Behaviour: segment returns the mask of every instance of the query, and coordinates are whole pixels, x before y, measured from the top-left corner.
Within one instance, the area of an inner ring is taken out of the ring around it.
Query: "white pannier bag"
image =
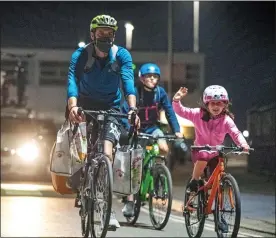
[[[82,130],[81,130],[79,125],[76,132],[77,133],[73,133],[70,122],[66,121],[58,132],[57,137],[50,160],[50,171],[58,175],[63,176],[71,176],[81,168],[83,164],[84,160],[84,153],[86,158],[87,144],[86,135],[82,135],[82,133],[87,133]],[[86,145],[85,149],[82,149],[85,147],[82,145]],[[80,157],[81,154],[81,159]]]
[[[140,188],[142,176],[143,156],[143,150],[140,145],[136,150],[129,145],[121,147],[116,150],[115,155],[113,167],[113,192],[122,195],[127,195],[134,194],[138,192]]]

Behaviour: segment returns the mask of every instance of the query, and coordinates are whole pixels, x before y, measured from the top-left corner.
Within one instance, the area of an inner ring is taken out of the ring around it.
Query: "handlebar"
[[[102,110],[86,110],[79,107],[77,112],[79,116],[80,115],[83,113],[87,115],[94,116],[103,115],[104,117],[107,116],[111,116],[119,118],[124,118],[128,119],[129,118],[129,115],[128,114],[113,112]],[[134,125],[137,113],[135,112],[133,112],[130,116],[131,116],[130,120],[132,125]],[[131,126],[133,127],[129,130],[129,138],[134,134],[137,129],[137,125],[135,126]]]
[[[138,137],[144,139],[152,139],[156,140],[161,139],[165,139],[169,141],[172,141],[178,139],[180,139],[175,136],[176,135],[169,135],[159,136],[155,136],[150,134],[144,133],[141,133],[137,134]]]
[[[190,150],[206,150],[211,151],[211,150],[220,152],[224,152],[224,150],[231,150],[233,152],[242,152],[245,150],[241,147],[230,147],[222,145],[212,146],[207,145],[201,146],[193,146],[193,144],[190,148],[192,149]],[[249,148],[249,151],[254,151],[254,148]]]
[[[80,107],[78,109],[78,113],[80,116],[82,112],[83,113],[91,116],[93,115],[97,115],[110,116],[124,118],[128,118],[128,115],[127,114],[112,112],[101,110],[96,111],[94,110],[85,110]]]

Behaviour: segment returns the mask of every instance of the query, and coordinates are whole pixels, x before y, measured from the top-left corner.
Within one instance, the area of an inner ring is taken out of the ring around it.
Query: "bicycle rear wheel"
[[[154,190],[150,191],[149,198],[149,208],[150,218],[151,222],[155,229],[159,230],[163,229],[166,225],[168,221],[169,217],[171,213],[172,199],[172,180],[171,175],[168,168],[163,164],[156,164],[153,168],[153,180]],[[162,206],[166,205],[167,203],[167,208],[166,212],[161,211],[159,214],[164,216],[163,220],[157,218],[156,216],[158,212],[154,212],[153,209],[154,207],[158,209]]]
[[[241,214],[241,200],[239,188],[237,183],[235,179],[232,175],[228,174],[221,178],[220,184],[220,188],[218,192],[216,197],[214,218],[215,222],[215,230],[217,234],[217,237],[233,237],[231,238],[237,237],[240,226]],[[234,220],[233,225],[226,221],[226,216],[234,215]],[[227,199],[229,203],[228,207],[224,205],[227,204]]]
[[[189,188],[188,187],[189,181],[190,183],[191,178],[189,178],[188,183],[185,190],[184,202],[184,209],[183,214],[185,221],[185,225],[187,233],[190,238],[200,238],[203,232],[205,221],[204,207],[205,197],[204,191],[199,191],[197,195],[193,198],[189,206],[189,208],[185,208],[185,207],[187,203],[191,197],[192,196]],[[203,181],[201,180],[200,182],[202,186]]]
[[[93,237],[106,237],[107,231],[108,231],[111,212],[112,207],[113,185],[113,177],[111,164],[109,158],[103,154],[102,154],[93,159],[97,161],[97,168],[95,168],[94,173],[92,189],[93,193],[92,192],[93,198],[91,216],[91,230]]]

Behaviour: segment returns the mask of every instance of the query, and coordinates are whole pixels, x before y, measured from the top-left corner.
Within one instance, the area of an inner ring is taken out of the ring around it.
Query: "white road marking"
[[[5,190],[5,194],[7,195],[16,196],[40,196],[44,195],[39,191],[32,191],[16,190]]]

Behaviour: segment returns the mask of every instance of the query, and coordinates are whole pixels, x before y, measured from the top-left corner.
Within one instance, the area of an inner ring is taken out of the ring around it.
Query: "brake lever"
[[[81,115],[83,111],[84,110],[80,107],[78,107],[78,109],[77,113],[80,117]]]
[[[135,125],[135,122],[137,113],[136,112],[132,112],[131,117],[131,124],[134,125]]]

